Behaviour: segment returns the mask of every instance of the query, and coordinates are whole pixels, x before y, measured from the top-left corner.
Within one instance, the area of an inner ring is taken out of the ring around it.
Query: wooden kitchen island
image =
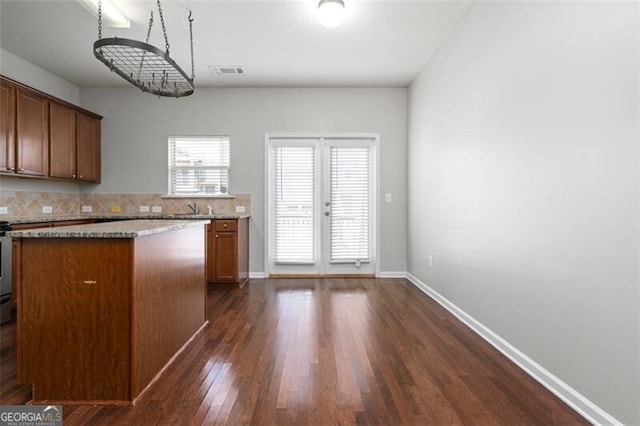
[[[33,403],[52,404],[98,404],[133,405],[136,399],[172,359],[206,323],[205,226],[209,221],[181,220],[134,220],[126,221],[12,232],[11,236],[18,239],[20,254],[18,307],[18,382],[33,384]]]

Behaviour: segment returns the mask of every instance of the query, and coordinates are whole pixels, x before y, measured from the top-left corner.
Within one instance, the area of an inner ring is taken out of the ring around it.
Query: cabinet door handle
[[[83,283],[86,284],[90,284],[88,285],[95,284],[98,282],[96,280],[84,280]]]
[[[78,175],[78,178],[81,179],[84,177],[82,175]]]
[[[76,178],[76,174],[73,174],[72,177],[75,178]]]
[[[21,168],[17,170],[20,172],[24,172],[24,168]]]
[[[12,172],[15,172],[15,168],[9,168],[8,170]]]
[[[223,227],[226,228],[227,228],[228,225],[227,224],[223,224]]]
[[[217,238],[219,238],[219,235],[217,234],[214,236]]]

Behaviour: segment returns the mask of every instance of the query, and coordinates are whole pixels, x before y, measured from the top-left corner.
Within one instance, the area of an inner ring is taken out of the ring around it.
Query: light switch
[[[386,193],[385,196],[385,202],[387,203],[391,203],[392,201],[392,194],[390,193]]]
[[[238,213],[244,213],[245,211],[245,206],[236,206],[235,208],[235,212]]]
[[[6,207],[0,207],[0,214],[8,214],[8,208]]]
[[[88,205],[83,205],[81,209],[83,210],[80,210],[84,213],[88,213],[92,212],[92,206]]]
[[[139,212],[149,212],[149,206],[139,206]]]
[[[47,214],[52,213],[52,206],[43,206],[42,209],[42,213],[43,213]]]
[[[155,213],[161,213],[162,211],[162,207],[160,206],[152,206],[152,212]]]

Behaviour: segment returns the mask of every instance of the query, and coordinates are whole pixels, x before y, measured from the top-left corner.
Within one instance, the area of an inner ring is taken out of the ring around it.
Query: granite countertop
[[[145,220],[127,220],[101,223],[37,229],[20,231],[13,231],[7,232],[7,235],[14,238],[133,238],[196,226],[204,225],[210,222],[206,220]]]
[[[27,223],[54,222],[76,220],[133,220],[156,219],[170,219],[193,220],[235,219],[250,218],[250,214],[241,214],[237,215],[227,214],[215,214],[211,215],[205,214],[188,214],[180,213],[176,214],[168,213],[162,213],[160,214],[132,215],[114,214],[105,214],[99,215],[95,214],[54,216],[54,215],[32,217],[14,218],[2,219],[8,221],[13,224]]]

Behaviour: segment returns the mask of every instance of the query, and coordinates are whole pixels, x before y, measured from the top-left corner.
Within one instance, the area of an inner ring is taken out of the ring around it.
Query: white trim
[[[268,278],[268,274],[267,274],[264,272],[249,272],[249,278],[252,279],[263,279]]]
[[[576,411],[592,424],[623,425],[619,421],[567,384],[530,358],[525,354],[494,332],[430,287],[411,274],[407,273],[408,280],[465,324],[473,331],[499,351],[520,368]]]
[[[376,273],[376,278],[399,278],[397,279],[407,278],[407,272],[405,271],[380,271]]]

